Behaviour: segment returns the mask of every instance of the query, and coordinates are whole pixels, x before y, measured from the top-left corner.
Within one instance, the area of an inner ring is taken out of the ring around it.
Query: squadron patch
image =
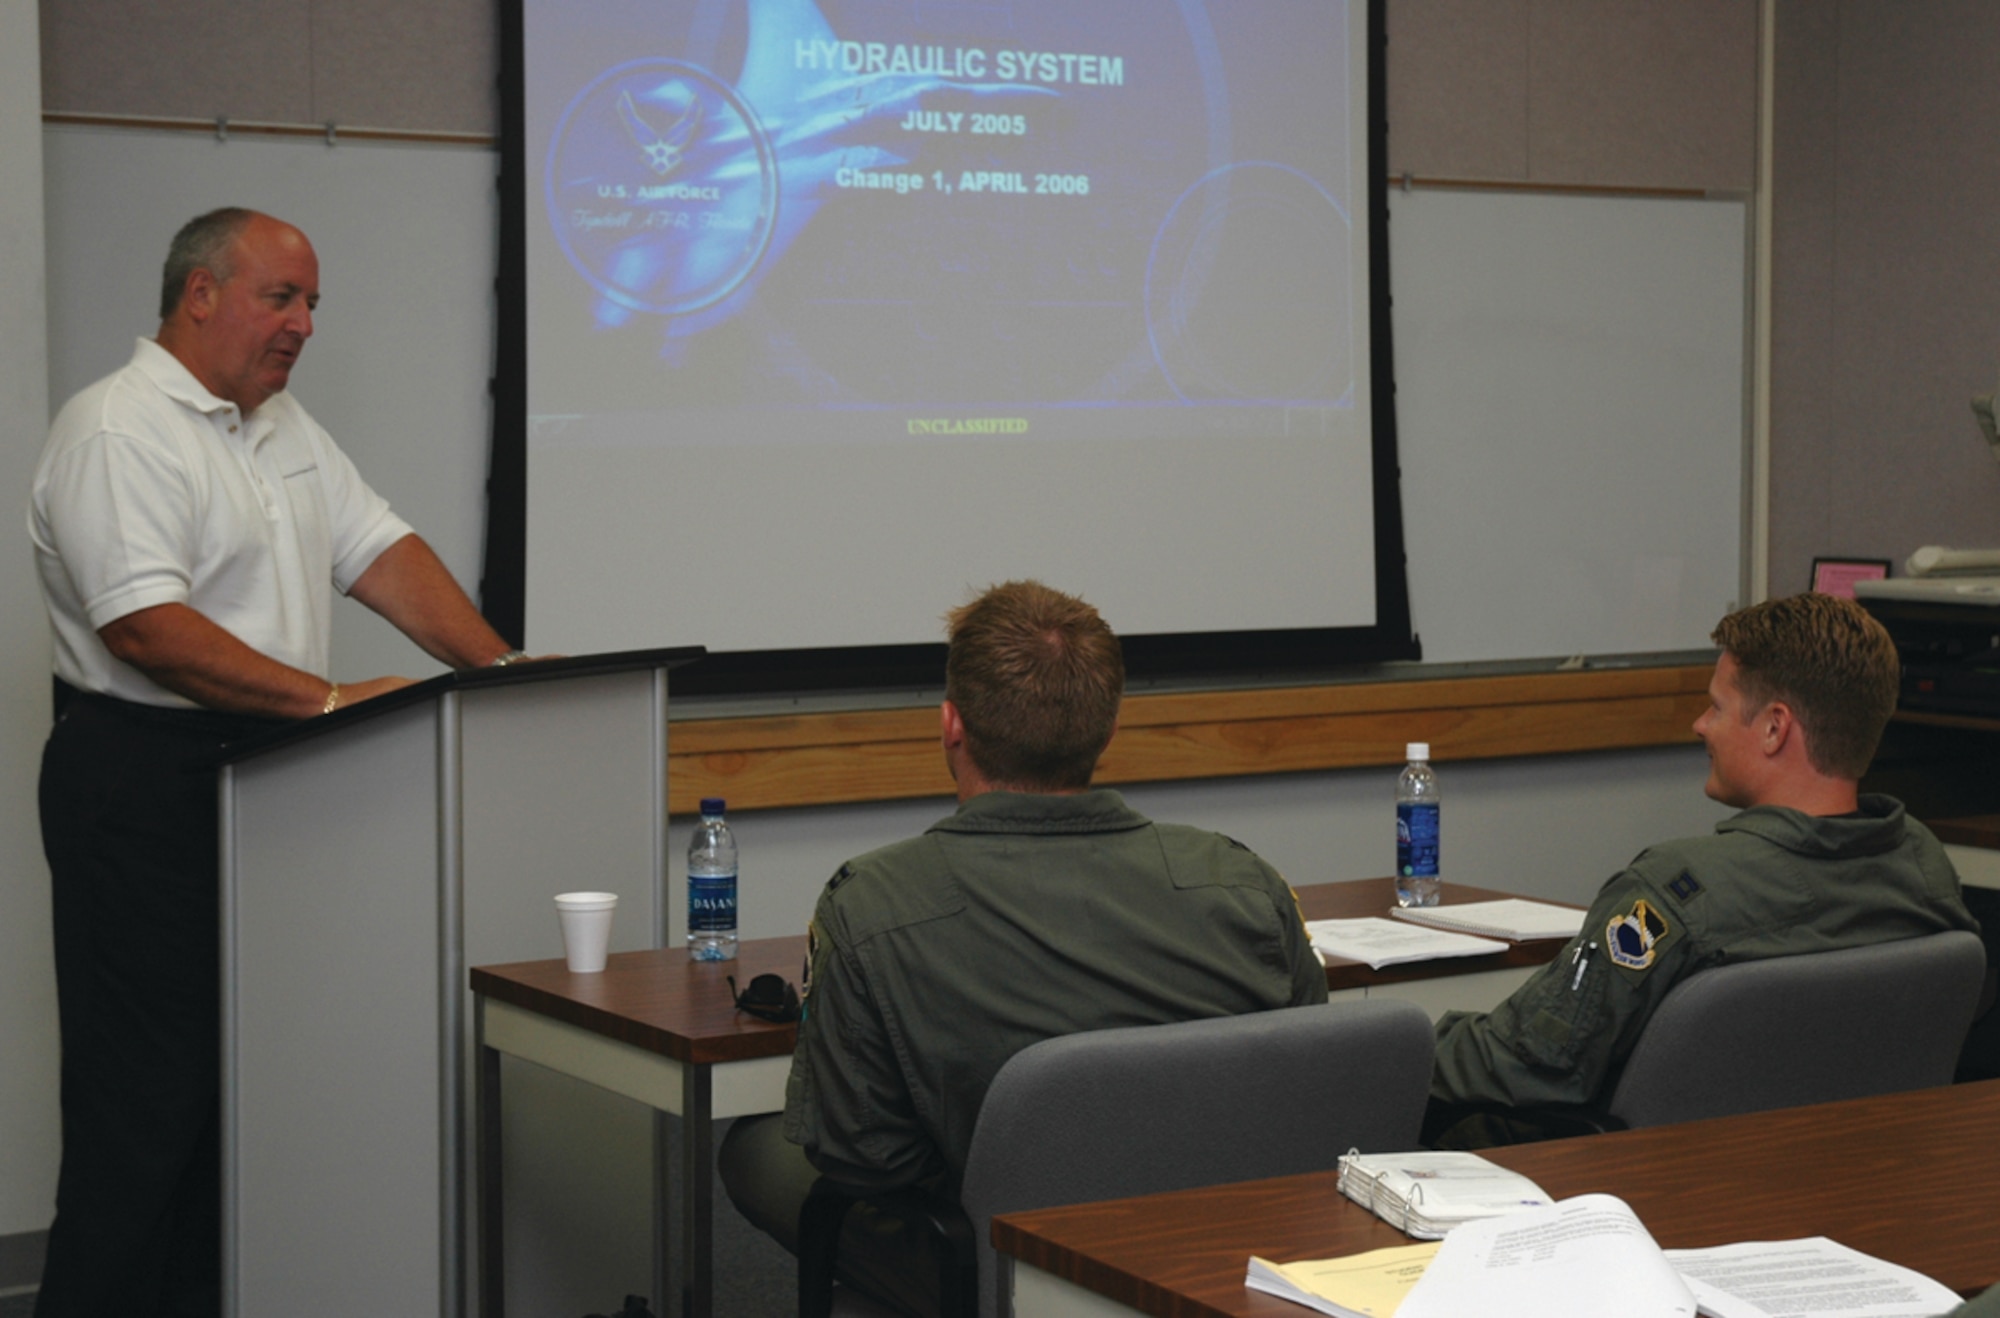
[[[1606,944],[1613,963],[1628,969],[1645,970],[1654,963],[1657,943],[1669,933],[1667,921],[1643,899],[1638,899],[1628,914],[1613,917],[1606,925]]]

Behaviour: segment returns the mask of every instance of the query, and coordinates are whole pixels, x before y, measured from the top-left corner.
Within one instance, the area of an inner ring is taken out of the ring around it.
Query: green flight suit
[[[1248,849],[1216,833],[1148,821],[1109,789],[1071,795],[981,794],[923,835],[852,860],[829,881],[818,903],[805,1008],[787,1094],[785,1132],[822,1172],[875,1188],[960,1176],[978,1112],[994,1074],[1017,1050],[1042,1039],[1081,1031],[1250,1012],[1326,1000],[1326,982],[1286,880]]]
[[[1933,835],[1892,798],[1867,794],[1853,816],[1813,817],[1785,807],[1753,807],[1718,823],[1712,836],[1673,841],[1645,850],[1598,892],[1576,940],[1491,1013],[1449,1013],[1438,1022],[1432,1102],[1526,1106],[1593,1103],[1609,1095],[1646,1022],[1673,984],[1712,966],[1877,943],[1954,929],[1978,930],[1963,901],[1956,873]]]

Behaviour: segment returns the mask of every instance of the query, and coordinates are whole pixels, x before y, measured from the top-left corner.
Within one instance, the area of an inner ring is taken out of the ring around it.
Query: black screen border
[[[1225,680],[1270,673],[1311,674],[1421,657],[1421,644],[1411,625],[1400,486],[1389,289],[1385,0],[1367,0],[1367,196],[1369,237],[1376,625],[1372,626],[1122,636],[1128,676],[1141,681]],[[526,165],[524,0],[500,0],[500,196],[495,373],[488,386],[494,405],[487,489],[487,524],[480,590],[483,612],[510,644],[525,646],[527,539],[527,228],[532,188]],[[674,675],[674,692],[684,695],[791,694],[940,685],[945,648],[941,643],[714,653]]]

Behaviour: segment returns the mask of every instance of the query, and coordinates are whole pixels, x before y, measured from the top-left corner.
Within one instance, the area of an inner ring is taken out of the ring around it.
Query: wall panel
[[[127,0],[42,0],[43,108],[71,112],[314,123],[309,0],[207,0],[203,3],[134,4]]]
[[[1981,547],[2000,543],[2000,467],[1986,451],[1967,405],[1971,395],[1992,391],[2000,368],[2000,248],[1992,238],[2000,205],[2000,175],[1993,170],[1993,125],[2000,122],[2000,82],[1984,73],[2000,61],[2000,8],[1974,0],[1845,0],[1837,5],[1801,0],[1780,5],[1773,446],[1772,582],[1774,591],[1803,589],[1811,556],[1842,553],[1900,560],[1925,542]]]
[[[1528,92],[1530,0],[1390,0],[1386,7],[1390,173],[1466,179],[1518,181],[1528,179]]]
[[[430,131],[493,133],[497,122],[497,4],[489,0],[311,0],[314,101],[313,121]]]
[[[1748,190],[1755,180],[1756,5],[1753,0],[1533,0],[1528,81],[1530,181],[1541,183],[1576,183],[1613,186]]]

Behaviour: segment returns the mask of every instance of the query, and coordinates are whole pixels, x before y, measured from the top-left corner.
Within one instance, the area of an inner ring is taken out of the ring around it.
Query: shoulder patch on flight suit
[[[852,877],[854,872],[851,863],[844,863],[828,881],[825,887],[828,892],[835,890]]]
[[[1614,963],[1627,969],[1642,970],[1649,968],[1654,962],[1657,943],[1669,933],[1669,927],[1665,919],[1643,899],[1638,899],[1629,913],[1611,918],[1606,925],[1606,941],[1608,952]]]
[[[1676,878],[1667,884],[1667,891],[1679,901],[1684,902],[1703,891],[1703,887],[1691,872],[1683,870]]]

